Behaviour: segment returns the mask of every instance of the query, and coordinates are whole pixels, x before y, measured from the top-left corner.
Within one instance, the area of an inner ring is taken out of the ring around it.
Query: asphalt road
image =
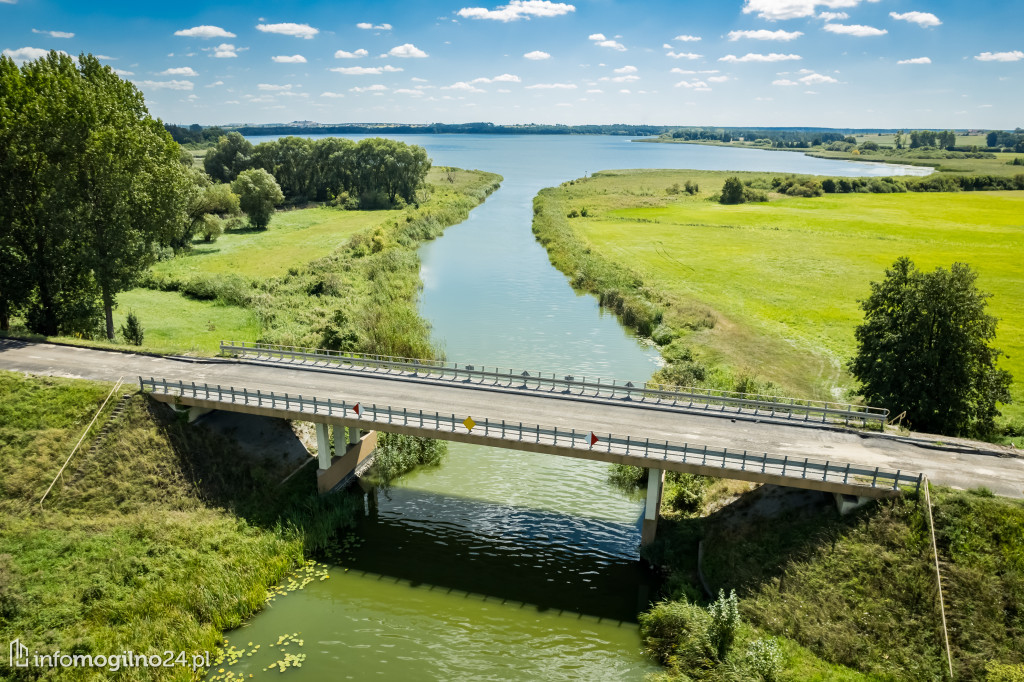
[[[516,389],[488,390],[479,387],[411,381],[394,375],[334,371],[224,359],[158,357],[49,344],[4,340],[0,342],[0,368],[42,375],[109,381],[124,376],[128,382],[137,382],[139,376],[296,394],[386,406],[516,422],[661,440],[812,459],[924,474],[936,483],[962,488],[986,487],[1001,495],[1024,498],[1024,460],[1008,448],[981,443],[937,443],[933,438],[919,435],[908,438],[836,427],[823,428],[768,420],[664,409],[634,402],[598,403],[574,400],[561,394]]]

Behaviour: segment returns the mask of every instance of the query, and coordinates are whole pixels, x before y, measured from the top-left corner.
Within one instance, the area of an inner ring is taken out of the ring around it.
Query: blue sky
[[[1013,128],[1024,123],[1024,2],[899,0],[689,0],[626,2],[619,0],[512,0],[507,4],[462,0],[419,2],[281,2],[213,3],[55,2],[44,0],[0,0],[0,50],[19,61],[50,49],[96,54],[145,92],[151,112],[168,122],[213,124],[307,120],[334,122],[648,123],[670,125]]]

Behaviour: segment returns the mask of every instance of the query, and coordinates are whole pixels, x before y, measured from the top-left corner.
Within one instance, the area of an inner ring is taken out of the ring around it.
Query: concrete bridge
[[[899,487],[916,486],[924,474],[936,482],[962,487],[986,486],[1002,495],[1024,496],[1024,461],[1002,448],[972,442],[940,443],[927,436],[900,437],[869,426],[884,421],[884,414],[858,406],[701,391],[670,391],[660,387],[528,372],[333,354],[304,349],[225,344],[225,351],[241,357],[208,359],[155,357],[44,344],[0,342],[0,368],[111,381],[122,375],[139,375],[142,388],[159,400],[197,409],[218,409],[304,420],[319,424],[321,478],[324,487],[354,459],[330,453],[328,428],[347,427],[358,459],[372,449],[372,441],[353,434],[380,430],[505,448],[637,465],[650,469],[649,499],[644,519],[648,538],[652,535],[664,471],[679,471],[815,489],[865,498],[898,494]],[[846,424],[867,424],[869,429],[847,429]]]

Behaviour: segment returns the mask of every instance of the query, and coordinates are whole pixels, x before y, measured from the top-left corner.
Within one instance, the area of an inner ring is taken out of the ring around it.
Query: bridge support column
[[[854,510],[870,502],[873,498],[862,496],[857,496],[839,493],[834,493],[834,496],[838,510],[841,515],[845,515]]]
[[[323,456],[320,457],[320,467],[317,472],[317,484],[318,492],[322,494],[332,491],[343,485],[351,476],[360,474],[363,467],[368,466],[376,450],[377,440],[377,431],[368,431],[360,437],[356,443],[348,446],[343,455],[329,458],[327,468],[323,466]],[[350,427],[350,436],[356,430]],[[320,431],[318,424],[318,442]],[[340,450],[340,443],[335,444]]]
[[[647,495],[641,535],[641,547],[647,546],[655,539],[663,488],[665,470],[650,468],[648,472]]]
[[[327,424],[315,423],[316,432],[319,470],[328,470],[331,466],[332,454],[329,433],[329,427]]]
[[[360,443],[360,429],[356,427],[348,427],[348,441],[349,445],[354,445]]]

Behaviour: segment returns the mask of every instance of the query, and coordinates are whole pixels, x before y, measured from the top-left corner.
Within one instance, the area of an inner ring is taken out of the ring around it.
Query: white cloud
[[[358,29],[371,30],[378,30],[389,31],[393,29],[392,25],[388,23],[384,23],[377,25],[371,23],[365,22],[361,22],[356,25]]]
[[[595,41],[601,41],[606,40],[606,36],[601,33],[595,33],[588,36],[588,40]]]
[[[477,88],[466,82],[456,82],[451,85],[442,87],[441,90],[451,90],[475,93],[480,93],[485,92],[483,89]]]
[[[47,35],[54,38],[59,38],[66,39],[73,38],[75,34],[73,32],[69,32],[46,30],[41,30],[33,28],[32,33]]]
[[[790,79],[779,79],[772,82],[773,85],[780,86],[796,86],[800,84]]]
[[[724,76],[712,76],[707,79],[708,82],[717,83],[727,82],[731,78]]]
[[[813,72],[799,78],[800,83],[807,85],[812,85],[830,83],[838,83],[839,81],[832,77]]]
[[[676,67],[671,69],[671,73],[686,75],[705,74],[715,74],[719,73],[719,70],[702,70],[698,71],[694,70],[687,70]]]
[[[801,56],[794,54],[771,53],[767,54],[749,53],[741,57],[730,54],[721,58],[717,61],[740,63],[747,62],[773,62],[802,60]]]
[[[278,34],[296,37],[306,39],[311,39],[320,32],[318,29],[314,28],[307,24],[287,23],[278,23],[276,24],[259,24],[255,27],[261,32]]]
[[[118,58],[104,55],[95,55],[97,59],[109,61],[114,61],[118,60]]]
[[[426,83],[429,82],[428,79],[426,79],[418,77],[412,77],[410,80],[414,82]]]
[[[258,90],[268,92],[277,92],[288,91],[293,88],[293,84],[288,84],[280,85],[274,84],[258,83]]]
[[[178,36],[204,38],[204,39],[215,38],[233,38],[237,35],[219,27],[208,25],[201,25],[186,29],[175,31],[174,35]]]
[[[552,17],[564,15],[575,11],[575,6],[565,3],[558,3],[547,0],[511,0],[508,5],[499,6],[495,9],[491,10],[481,7],[468,7],[460,9],[456,14],[464,18],[496,20],[506,22],[535,17]]]
[[[427,53],[410,43],[407,43],[393,48],[386,54],[389,56],[404,58],[424,58],[429,57]]]
[[[931,59],[927,57],[921,57],[917,58],[913,58],[901,60],[900,59],[897,63],[901,65],[906,64],[932,64]]]
[[[200,75],[190,67],[183,67],[169,68],[160,73],[159,75],[172,75],[194,77]]]
[[[676,59],[683,59],[694,60],[699,59],[703,57],[703,55],[694,53],[677,53],[673,51],[669,51],[665,56]]]
[[[592,94],[603,94],[603,90],[599,89],[589,89],[585,92]]]
[[[814,16],[818,5],[829,9],[857,7],[861,0],[746,0],[743,9],[744,13],[757,13],[757,17],[773,21]],[[868,0],[868,2],[877,2],[880,0]]]
[[[631,90],[627,89],[620,89],[619,92],[623,94],[631,94]]]
[[[307,59],[303,56],[299,54],[288,56],[287,55],[277,56],[272,56],[272,61],[279,63],[307,63]]]
[[[890,12],[889,16],[897,20],[901,20],[915,23],[922,27],[932,27],[941,25],[942,23],[936,15],[927,12],[912,11],[904,13]]]
[[[1000,52],[996,53],[988,52],[984,52],[974,57],[975,60],[982,61],[989,61],[1012,62],[1018,61],[1024,59],[1024,52],[1018,50],[1010,52]]]
[[[521,82],[521,78],[516,75],[506,73],[492,78],[480,77],[473,80],[472,83],[485,83],[508,82]]]
[[[631,65],[627,65],[620,68],[614,69],[613,72],[619,74],[624,74],[635,73],[638,71],[637,67]]]
[[[194,85],[191,81],[183,80],[155,81],[144,80],[137,83],[141,86],[152,89],[164,89],[188,91],[193,90]]]
[[[24,47],[14,50],[8,49],[4,49],[2,54],[9,57],[16,62],[22,62],[39,59],[49,54],[49,50],[31,47]],[[68,54],[62,51],[57,51],[63,54]]]
[[[885,29],[880,29],[870,26],[854,24],[850,25],[828,23],[824,25],[824,30],[838,34],[849,35],[857,37],[868,37],[885,35],[889,32]]]
[[[698,41],[702,40],[702,38],[698,36],[688,35],[682,35],[676,36],[673,40],[685,42],[689,42]]]
[[[415,97],[423,96],[423,90],[401,88],[393,91],[394,93],[399,94],[403,94]]]
[[[219,80],[204,86],[208,88],[209,88],[221,86],[225,84],[224,81]]]
[[[630,75],[625,75],[613,77],[604,77],[599,79],[600,81],[605,82],[617,82],[615,83],[630,82],[640,80],[640,77],[632,74],[628,74]]]
[[[389,65],[378,67],[363,67],[359,66],[353,67],[335,67],[328,70],[347,75],[379,75],[385,72],[400,72],[404,70],[399,67],[394,67]]]
[[[320,97],[333,98],[343,98],[344,94],[335,92],[325,91],[320,94]]]
[[[680,87],[690,89],[697,91],[710,91],[711,89],[705,81],[695,79],[691,81],[681,81],[675,84],[675,87]]]
[[[364,57],[369,54],[367,50],[363,49],[358,49],[353,52],[349,52],[344,50],[337,50],[334,55],[335,58],[344,59],[351,59]]]
[[[134,72],[116,68],[112,68],[113,72],[119,76],[126,77],[135,75]]]
[[[350,88],[349,92],[354,92],[358,93],[365,92],[374,92],[374,93],[386,91],[388,90],[387,86],[380,84],[375,84],[370,86],[364,87],[356,87]]]
[[[849,18],[849,14],[845,12],[820,12],[816,18],[827,21],[841,20],[845,20]]]
[[[538,50],[535,50],[524,54],[523,57],[530,60],[543,60],[548,59],[552,56],[549,53]]]
[[[526,86],[526,89],[576,89],[577,85],[569,83],[542,83],[529,86]]]
[[[609,39],[594,42],[597,46],[610,48],[619,51],[626,51],[627,49],[624,45],[615,40]]]
[[[772,40],[789,41],[798,38],[804,34],[799,31],[788,32],[783,30],[772,31],[761,29],[759,30],[738,30],[729,32],[728,37],[730,41],[736,41],[741,39]]]
[[[231,44],[223,43],[213,48],[203,48],[204,50],[213,51],[213,57],[218,58],[237,58],[237,52],[245,48],[237,48]]]

